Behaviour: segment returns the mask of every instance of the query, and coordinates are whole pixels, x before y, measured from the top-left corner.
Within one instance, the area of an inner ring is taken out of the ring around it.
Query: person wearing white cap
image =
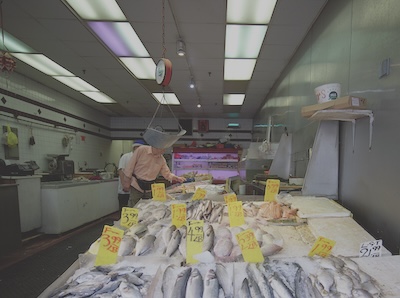
[[[119,211],[121,212],[123,207],[128,207],[128,203],[130,196],[130,191],[124,191],[122,184],[123,175],[123,170],[125,169],[135,150],[137,148],[142,145],[144,145],[144,141],[138,140],[132,143],[132,151],[129,152],[122,155],[119,161],[118,172],[119,176],[118,187],[118,189]]]

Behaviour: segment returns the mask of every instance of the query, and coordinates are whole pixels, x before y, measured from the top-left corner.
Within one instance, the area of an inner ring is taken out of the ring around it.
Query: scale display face
[[[165,58],[163,58],[158,61],[156,68],[155,76],[157,84],[161,85],[162,86],[168,86],[171,80],[172,76],[172,64],[170,60]]]

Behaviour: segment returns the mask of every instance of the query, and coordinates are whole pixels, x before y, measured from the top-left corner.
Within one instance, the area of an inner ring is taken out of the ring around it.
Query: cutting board
[[[332,200],[325,197],[303,196],[294,196],[288,200],[291,204],[292,208],[299,208],[297,215],[301,218],[309,218],[332,217],[346,217],[351,216],[351,212],[339,204]]]

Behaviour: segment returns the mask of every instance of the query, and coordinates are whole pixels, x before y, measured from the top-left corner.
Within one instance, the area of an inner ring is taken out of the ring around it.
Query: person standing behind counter
[[[128,203],[130,195],[130,190],[126,191],[123,190],[123,187],[122,182],[124,178],[124,174],[123,171],[132,157],[133,153],[138,147],[143,145],[145,143],[139,139],[132,144],[132,151],[129,152],[122,155],[119,161],[118,170],[119,177],[118,186],[119,211],[121,212],[123,207],[128,207]]]
[[[144,196],[145,192],[151,190],[151,185],[157,177],[159,173],[166,179],[172,182],[184,182],[186,178],[177,176],[171,172],[163,155],[165,149],[161,149],[146,145],[143,145],[136,149],[124,171],[123,187],[124,191],[128,191],[130,189],[130,195],[129,206],[132,207]]]

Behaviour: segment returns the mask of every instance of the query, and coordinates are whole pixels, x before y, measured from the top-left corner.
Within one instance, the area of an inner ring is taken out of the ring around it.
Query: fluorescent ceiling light
[[[129,22],[88,22],[88,25],[110,49],[116,56],[123,57],[150,57],[148,52],[132,27]]]
[[[3,33],[4,35],[4,44],[2,41],[0,45],[0,50],[13,53],[13,52],[20,53],[37,53],[37,51],[36,51],[19,40],[10,34],[4,31]]]
[[[250,80],[256,63],[256,59],[225,59],[224,66],[224,80]]]
[[[13,56],[22,61],[42,72],[48,75],[53,76],[76,76],[64,68],[48,58],[42,54],[32,54],[16,53],[12,53]]]
[[[174,93],[153,93],[153,95],[159,103],[163,104],[176,105],[180,105],[180,103],[178,99]]]
[[[136,78],[141,79],[150,79],[155,80],[155,72],[156,66],[152,58],[137,58],[121,57],[120,59],[127,68],[134,74]]]
[[[83,91],[85,92],[81,92],[81,93],[99,103],[116,103],[114,100],[107,95],[101,92],[93,92]]]
[[[267,25],[227,25],[226,28],[225,53],[225,58],[257,58],[259,54],[267,29]]]
[[[118,5],[115,0],[65,0],[78,14],[82,19],[87,20],[92,20],[115,21],[126,21],[127,19]]]
[[[245,95],[246,94],[224,94],[223,97],[223,105],[242,105],[244,101]]]
[[[240,128],[240,124],[238,123],[228,123],[227,128]]]
[[[227,23],[246,24],[269,24],[276,4],[277,0],[227,0]]]
[[[99,91],[99,90],[85,81],[78,77],[69,77],[57,76],[53,76],[53,78],[57,80],[71,88],[77,91]]]

